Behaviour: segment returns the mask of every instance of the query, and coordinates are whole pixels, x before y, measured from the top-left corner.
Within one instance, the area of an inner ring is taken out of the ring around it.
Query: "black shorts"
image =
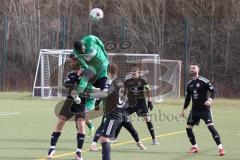
[[[145,100],[137,100],[136,106],[130,106],[127,108],[126,109],[126,110],[129,114],[130,115],[134,113],[135,111],[136,113],[139,117],[148,116],[149,114],[148,108]]]
[[[74,98],[67,97],[60,109],[59,115],[62,116],[66,118],[66,120],[75,120],[79,118],[81,118],[85,119],[86,115],[86,109],[84,104],[76,104],[74,100],[72,99]]]
[[[191,110],[191,111],[188,117],[187,124],[188,125],[192,126],[197,125],[199,125],[200,121],[201,118],[205,123],[206,124],[213,123],[213,121],[212,114],[210,109],[205,109],[203,110]]]
[[[117,128],[121,125],[122,121],[122,119],[123,109],[121,108],[116,108],[115,110],[107,114],[105,117],[106,118],[103,125],[101,133],[101,136],[108,137],[110,138],[115,136],[115,132]]]

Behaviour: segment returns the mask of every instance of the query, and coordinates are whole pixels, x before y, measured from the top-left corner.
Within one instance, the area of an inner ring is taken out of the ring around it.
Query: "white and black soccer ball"
[[[102,19],[104,14],[103,15],[103,11],[99,8],[94,8],[90,11],[89,16],[92,21],[98,21]]]

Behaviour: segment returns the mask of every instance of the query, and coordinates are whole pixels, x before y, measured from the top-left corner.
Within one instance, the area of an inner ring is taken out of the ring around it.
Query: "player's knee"
[[[79,133],[85,134],[85,123],[84,119],[80,118],[78,118],[76,122],[77,124],[77,128]]]
[[[60,115],[59,117],[59,121],[64,122],[64,123],[67,121],[67,117]]]
[[[150,116],[144,116],[144,120],[147,122],[150,122],[151,120]]]
[[[189,125],[188,126],[187,124],[186,129],[193,129],[193,126]]]
[[[58,122],[58,126],[63,126],[65,124],[66,120],[67,119],[59,118]]]
[[[205,125],[208,126],[206,127],[213,126],[213,123],[209,123]]]
[[[110,139],[108,137],[102,136],[101,135],[100,140],[101,143],[110,142]]]

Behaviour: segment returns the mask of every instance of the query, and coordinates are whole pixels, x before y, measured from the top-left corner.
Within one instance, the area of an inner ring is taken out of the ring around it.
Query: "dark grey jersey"
[[[114,78],[116,79],[110,80],[107,83],[108,88],[107,91],[107,96],[103,102],[104,103],[105,113],[110,112],[116,108],[123,108],[124,104],[125,106],[124,89],[124,83],[118,78]]]

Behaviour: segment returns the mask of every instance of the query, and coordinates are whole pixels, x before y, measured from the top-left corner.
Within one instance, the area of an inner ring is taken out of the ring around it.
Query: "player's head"
[[[132,64],[131,67],[131,74],[133,78],[138,78],[140,75],[140,69],[138,65],[136,64]]]
[[[70,65],[70,70],[79,70],[80,66],[78,63],[77,59],[73,53],[72,54],[71,53],[69,57]]]
[[[190,76],[195,77],[193,76],[198,76],[200,69],[199,65],[196,63],[191,63],[190,66],[189,70],[190,72]]]
[[[86,48],[85,48],[84,44],[79,41],[75,41],[74,44],[74,50],[78,51],[80,54],[86,53],[85,52]]]
[[[117,77],[118,67],[115,63],[111,63],[110,65],[109,63],[108,69],[108,73],[111,78],[116,77]]]

